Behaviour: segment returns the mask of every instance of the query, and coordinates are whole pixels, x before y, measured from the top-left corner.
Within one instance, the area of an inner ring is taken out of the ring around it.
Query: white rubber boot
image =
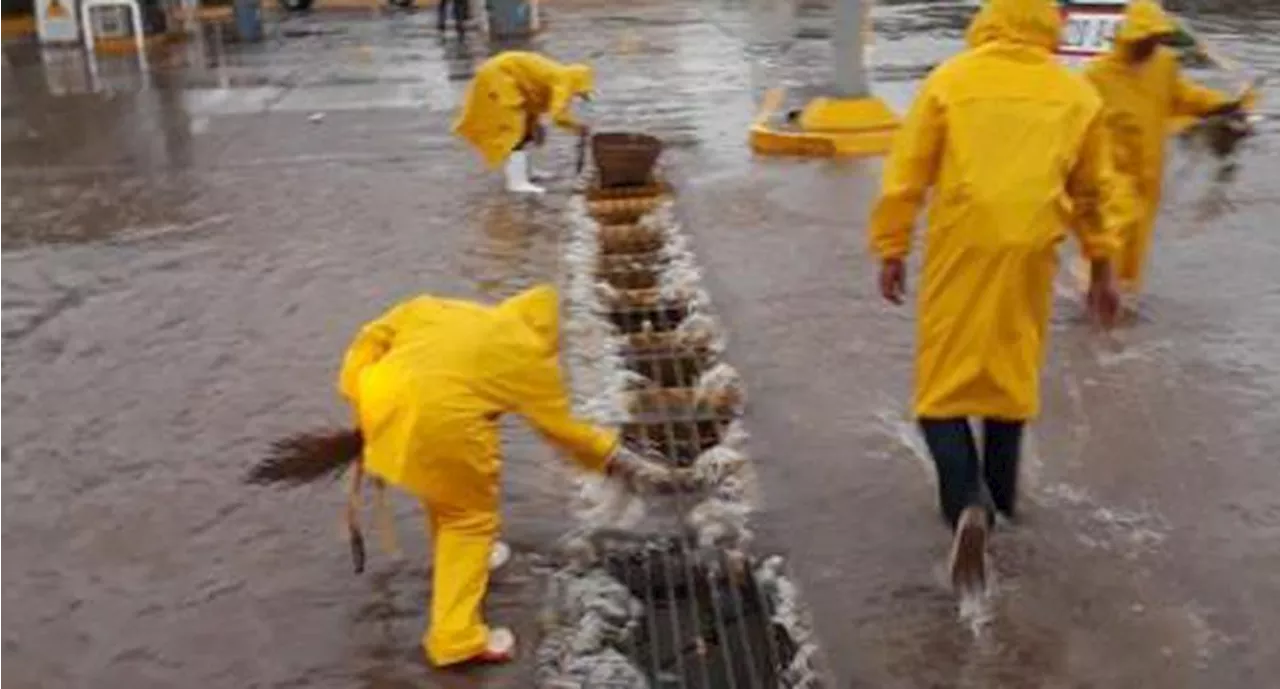
[[[529,155],[527,158],[529,162],[527,170],[529,179],[535,182],[549,181],[553,179],[553,175],[549,172],[536,167],[533,163],[533,156]]]
[[[497,571],[506,565],[510,561],[512,553],[510,546],[504,542],[500,541],[496,541],[493,546],[489,557],[489,561],[488,565],[491,572]]]
[[[475,662],[486,663],[505,663],[514,660],[516,648],[516,638],[510,629],[503,627],[490,628],[485,650],[471,660]]]
[[[545,189],[532,183],[529,178],[528,155],[523,151],[513,151],[505,163],[506,190],[513,193],[532,194],[545,194]]]

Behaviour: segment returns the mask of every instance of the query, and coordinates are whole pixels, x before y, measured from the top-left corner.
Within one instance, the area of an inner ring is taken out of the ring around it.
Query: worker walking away
[[[544,129],[539,118],[548,114],[554,124],[582,136],[586,135],[588,128],[573,117],[572,106],[575,99],[589,99],[593,86],[593,72],[586,64],[562,64],[536,53],[519,51],[507,51],[489,59],[480,66],[466,93],[461,114],[454,124],[454,132],[471,143],[480,153],[490,168],[505,166],[506,187],[509,192],[542,194],[545,190],[532,182],[548,177],[531,166],[528,151],[529,144],[540,146],[544,138]]]
[[[326,442],[329,447],[310,452],[282,452],[253,469],[251,483],[302,482],[362,456],[355,469],[419,497],[428,515],[427,526],[434,547],[429,626],[422,643],[429,661],[441,667],[466,662],[505,662],[514,656],[515,638],[508,629],[487,627],[481,612],[491,569],[503,564],[510,550],[499,542],[501,455],[498,419],[505,413],[517,413],[585,469],[611,476],[632,492],[661,489],[677,479],[667,467],[637,455],[620,444],[618,432],[585,423],[572,417],[559,364],[559,308],[555,289],[539,285],[494,307],[426,295],[404,302],[363,327],[346,352],[339,379],[340,392],[353,408],[358,428],[327,440],[294,440],[288,450]],[[353,530],[358,572],[363,559],[362,538]]]
[[[1045,351],[1058,247],[1072,211],[1081,219],[1074,231],[1092,264],[1090,303],[1105,325],[1115,313],[1109,261],[1119,229],[1132,220],[1131,200],[1113,190],[1098,94],[1080,77],[1059,64],[1054,56],[1061,26],[1054,0],[987,0],[967,30],[968,49],[938,66],[923,83],[890,152],[869,230],[870,247],[881,262],[879,284],[884,299],[901,305],[906,291],[906,266],[915,217],[929,197],[916,343],[914,411],[936,466],[941,512],[955,533],[950,562],[952,582],[959,591],[985,590],[987,534],[995,511],[1015,514],[1020,445],[1024,424],[1039,412],[1039,378]],[[982,419],[983,447],[980,454],[967,418]]]
[[[1241,101],[1194,83],[1182,76],[1176,52],[1163,44],[1177,34],[1177,26],[1154,0],[1134,0],[1129,3],[1115,36],[1113,50],[1086,66],[1085,75],[1101,95],[1110,138],[1114,167],[1133,188],[1139,221],[1126,236],[1121,237],[1115,262],[1116,282],[1123,293],[1135,296],[1140,290],[1144,266],[1154,232],[1160,202],[1166,144],[1172,121],[1179,117],[1202,117],[1231,112],[1241,108]],[[1085,273],[1082,259],[1076,266],[1078,277]]]
[[[455,31],[459,40],[465,39],[466,25],[469,20],[469,0],[438,0],[437,10],[438,14],[437,21],[438,30],[442,37],[447,29],[447,21],[450,9],[452,10]]]

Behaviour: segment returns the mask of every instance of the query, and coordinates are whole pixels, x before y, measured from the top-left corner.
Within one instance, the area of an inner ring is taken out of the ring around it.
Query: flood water
[[[46,53],[7,43],[3,88],[3,404],[10,421],[3,448],[4,683],[16,687],[273,687],[528,686],[528,660],[506,669],[440,673],[425,667],[418,645],[426,605],[427,553],[416,504],[397,501],[402,561],[372,553],[369,572],[354,578],[338,528],[342,494],[336,485],[286,492],[247,489],[238,480],[272,438],[312,426],[347,422],[333,385],[343,348],[358,326],[398,299],[422,291],[495,300],[539,280],[555,280],[573,152],[568,136],[553,139],[542,165],[565,173],[544,201],[511,199],[448,130],[463,88],[486,46],[439,41],[429,11],[416,14],[329,13],[272,24],[264,45],[234,46],[213,30],[152,59],[145,73],[128,58],[101,58],[92,70],[78,51]],[[763,88],[823,82],[831,51],[824,40],[792,40],[783,4],[644,0],[554,4],[534,48],[597,65],[600,127],[646,130],[669,141],[665,162],[752,399],[747,418],[764,493],[758,550],[789,555],[840,687],[1265,687],[1280,670],[1280,476],[1273,459],[1280,455],[1280,310],[1276,119],[1265,119],[1234,183],[1215,187],[1206,161],[1174,155],[1140,323],[1107,338],[1081,324],[1064,276],[1045,381],[1043,418],[1033,427],[1024,469],[1025,521],[997,533],[994,617],[978,631],[961,622],[936,573],[948,540],[934,513],[931,471],[907,416],[913,314],[881,305],[862,234],[880,163],[753,159],[744,138]],[[490,615],[532,640],[538,557],[566,527],[567,471],[521,427],[511,427],[504,530],[521,557],[493,588]],[[958,49],[969,10],[947,2],[877,4],[874,89],[900,109],[929,67]],[[1275,76],[1280,60],[1280,12],[1259,1],[1178,6],[1214,44],[1258,74]],[[1277,93],[1272,79],[1261,100],[1264,115]],[[1233,75],[1195,73],[1229,86]]]

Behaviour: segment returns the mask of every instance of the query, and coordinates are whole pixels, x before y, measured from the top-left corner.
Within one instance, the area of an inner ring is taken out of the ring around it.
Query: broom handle
[[[358,458],[351,472],[351,479],[348,489],[348,499],[345,512],[345,518],[353,563],[354,573],[359,574],[364,572],[366,555],[365,546],[359,523],[359,512],[361,505],[361,490],[363,482],[363,469],[361,460]]]
[[[583,171],[585,163],[585,156],[588,134],[588,130],[584,128],[580,132],[577,146],[576,175],[581,175]]]

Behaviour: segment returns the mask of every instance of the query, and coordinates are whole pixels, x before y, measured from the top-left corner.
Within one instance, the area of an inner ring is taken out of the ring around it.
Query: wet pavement
[[[400,297],[421,291],[495,299],[556,274],[567,180],[543,201],[506,199],[474,155],[447,134],[453,111],[484,46],[440,42],[426,13],[325,15],[281,22],[263,46],[227,46],[212,34],[153,59],[144,75],[126,58],[101,59],[92,71],[77,53],[57,57],[7,44],[4,80],[3,401],[11,421],[3,452],[5,682],[27,687],[527,685],[527,666],[473,673],[431,673],[416,648],[426,604],[426,554],[416,505],[398,502],[404,562],[373,554],[365,577],[353,578],[339,531],[339,488],[277,493],[242,488],[238,477],[273,437],[346,418],[332,387],[342,349],[357,326]],[[1035,425],[1024,472],[1026,521],[998,534],[996,618],[975,637],[935,576],[947,542],[932,505],[932,477],[907,417],[913,315],[881,305],[861,234],[879,163],[752,159],[744,131],[763,88],[821,81],[829,52],[825,42],[787,39],[781,7],[683,1],[616,4],[576,1],[551,7],[537,49],[597,64],[601,126],[650,130],[672,144],[665,159],[752,401],[747,415],[764,492],[759,550],[789,554],[841,687],[1257,687],[1279,673],[1280,479],[1279,357],[1280,289],[1275,286],[1276,122],[1267,120],[1235,183],[1215,190],[1204,161],[1174,157],[1141,324],[1102,339],[1078,321],[1064,285],[1046,379],[1043,418]],[[493,590],[493,617],[532,630],[533,558],[566,528],[567,472],[523,429],[513,429],[508,446],[506,532],[523,556]],[[898,107],[908,102],[916,78],[958,47],[967,11],[942,3],[877,6],[876,90]],[[1245,64],[1273,74],[1280,63],[1279,18],[1240,2],[1217,14],[1191,7],[1192,23]],[[569,171],[572,143],[554,139],[546,166]]]

